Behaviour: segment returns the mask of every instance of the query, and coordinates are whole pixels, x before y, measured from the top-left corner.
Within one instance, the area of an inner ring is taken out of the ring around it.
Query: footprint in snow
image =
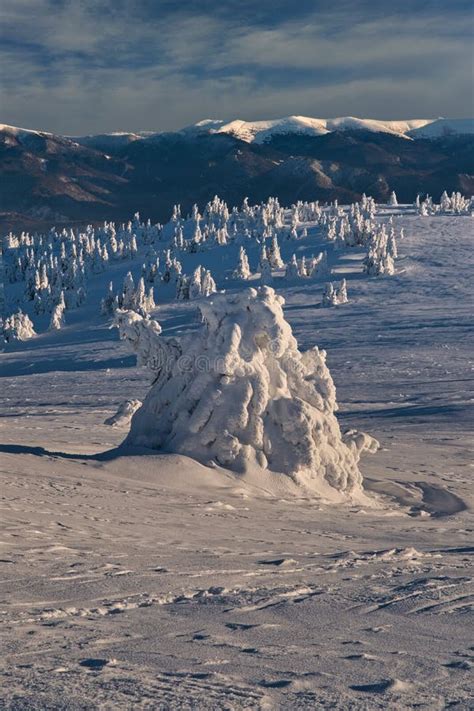
[[[267,680],[269,681],[264,680],[260,681],[260,686],[267,688],[285,688],[291,685],[293,681],[285,679],[280,680]]]
[[[279,567],[297,563],[294,559],[288,558],[277,558],[279,559],[262,560],[258,561],[258,564],[263,565]]]
[[[114,662],[112,660],[97,658],[87,658],[79,662],[80,666],[86,667],[88,669],[95,671],[100,671],[107,665]]]
[[[358,685],[352,685],[349,687],[353,690],[366,693],[405,692],[411,689],[411,684],[397,679],[387,679],[377,682]]]
[[[451,669],[460,670],[464,670],[468,671],[472,669],[473,665],[472,661],[466,660],[456,660],[443,664],[443,666]]]
[[[233,631],[243,631],[257,627],[261,626],[257,624],[232,623],[227,623],[225,626]]]

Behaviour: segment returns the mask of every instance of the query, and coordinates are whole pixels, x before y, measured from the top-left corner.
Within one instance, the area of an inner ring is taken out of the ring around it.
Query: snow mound
[[[128,425],[133,415],[142,404],[141,400],[133,399],[124,401],[120,404],[116,413],[104,421],[104,424],[114,427],[118,427]]]
[[[198,304],[203,323],[199,331],[177,341],[161,336],[158,325],[131,312],[118,312],[116,322],[122,338],[129,340],[142,364],[148,364],[155,373],[155,381],[141,408],[133,416],[125,446],[150,448],[187,455],[205,464],[213,463],[240,473],[268,470],[289,477],[295,483],[318,495],[335,498],[334,494],[352,495],[362,491],[362,477],[358,468],[359,455],[372,441],[363,442],[354,435],[342,437],[335,414],[337,408],[335,387],[325,362],[327,354],[316,347],[302,353],[283,314],[284,299],[264,285],[258,289],[249,288],[237,294],[218,294]]]

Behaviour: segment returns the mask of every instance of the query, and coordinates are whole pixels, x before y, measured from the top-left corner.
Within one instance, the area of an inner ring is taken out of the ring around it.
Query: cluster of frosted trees
[[[281,207],[277,198],[269,198],[267,202],[251,207],[246,198],[240,209],[235,207],[230,210],[226,204],[216,196],[212,201],[208,202],[201,215],[197,205],[194,205],[190,215],[186,218],[182,218],[180,205],[174,207],[171,219],[162,229],[162,239],[168,242],[172,253],[197,253],[215,245],[223,246],[233,242],[243,245],[248,242],[263,241],[271,241],[274,236],[281,240],[296,239],[305,235],[305,229],[300,223],[317,220],[322,211],[318,203],[299,202],[288,209]]]
[[[9,342],[17,340],[20,341],[24,341],[36,335],[35,333],[33,324],[28,315],[19,310],[19,311],[8,316],[3,322],[0,317],[0,331],[2,334],[5,341]]]
[[[179,300],[195,299],[216,292],[216,283],[210,271],[200,266],[184,275],[182,264],[187,253],[198,253],[232,244],[240,248],[233,275],[239,282],[254,278],[264,285],[271,284],[276,274],[281,283],[310,279],[326,282],[331,275],[326,251],[311,257],[298,255],[299,247],[292,245],[308,238],[307,228],[311,223],[311,232],[326,239],[331,251],[363,246],[368,250],[363,269],[370,275],[389,275],[394,273],[398,237],[403,236],[403,230],[396,234],[393,223],[383,226],[377,217],[377,206],[373,198],[364,195],[360,202],[344,207],[335,202],[323,208],[318,202],[298,202],[288,208],[282,207],[276,197],[252,206],[246,198],[240,207],[230,208],[217,196],[200,211],[196,204],[188,215],[183,215],[179,204],[174,207],[169,221],[164,225],[141,221],[139,212],[127,223],[120,225],[110,222],[78,229],[51,230],[45,234],[9,234],[3,241],[5,285],[12,285],[16,296],[9,310],[16,313],[20,304],[29,317],[48,315],[51,329],[62,328],[67,310],[83,305],[89,279],[126,260],[134,260],[140,250],[143,260],[141,275],[134,270],[123,289],[115,294],[113,285],[103,299],[101,307],[104,314],[111,314],[118,308],[133,309],[146,315],[154,306],[153,287],[169,284]],[[449,195],[445,192],[437,206],[430,197],[415,204],[420,215],[472,213],[473,201],[456,192]],[[249,260],[250,248],[254,254],[256,246],[259,254],[254,265]],[[388,203],[393,207],[399,202],[393,192]],[[282,257],[283,246],[285,254],[295,253],[286,261]]]
[[[367,245],[367,254],[364,263],[364,270],[368,275],[373,276],[393,275],[395,272],[395,261],[398,256],[397,240],[392,218],[390,219],[388,232],[385,224],[380,225],[377,230],[373,233],[370,240]]]
[[[23,298],[25,302],[32,302],[33,309],[36,314],[52,313],[59,304],[67,308],[74,308],[84,303],[86,296],[85,284],[88,273],[99,271],[98,266],[108,259],[107,251],[100,243],[92,242],[86,234],[80,236],[72,230],[59,233],[51,231],[46,235],[30,235],[26,233],[16,236],[10,233],[5,240],[4,254],[5,260],[5,282],[10,283],[24,282]]]
[[[327,257],[327,252],[321,252],[316,256],[309,258],[304,256],[297,260],[295,253],[286,264],[282,259],[278,241],[276,235],[272,236],[269,246],[261,245],[258,269],[260,276],[260,282],[264,285],[272,284],[273,277],[273,271],[283,270],[286,281],[291,282],[309,278],[318,279],[325,279],[330,273]],[[241,246],[239,252],[238,262],[233,274],[234,279],[249,280],[252,275],[247,254],[245,248]]]
[[[397,236],[392,216],[387,226],[376,218],[376,204],[372,198],[364,196],[360,203],[354,203],[346,211],[335,204],[319,218],[319,224],[328,241],[333,242],[335,250],[359,246],[366,246],[367,253],[364,263],[364,271],[371,276],[393,275],[395,271],[395,261],[398,256]],[[344,288],[343,300],[337,295],[338,291],[333,285],[328,284],[323,299],[323,305],[333,305],[337,303],[344,303],[347,296]],[[388,204],[395,207],[398,203],[396,195],[393,191]],[[404,237],[403,228],[399,233],[400,238]]]
[[[422,216],[445,215],[471,215],[474,210],[474,196],[469,199],[465,197],[459,192],[453,192],[450,196],[445,190],[441,196],[439,204],[434,203],[432,197],[428,195],[423,201],[418,195],[415,204],[418,213]]]
[[[176,290],[176,298],[179,300],[192,300],[197,298],[209,296],[217,291],[216,284],[210,271],[199,265],[189,277],[185,275],[180,275],[177,281]]]
[[[298,259],[294,253],[285,268],[285,279],[290,282],[292,281],[311,278],[314,279],[325,279],[330,275],[331,271],[328,264],[327,252],[325,251],[308,259],[304,256]]]
[[[146,288],[145,281],[143,276],[139,279],[136,286],[132,274],[129,270],[124,279],[122,289],[119,293],[115,293],[112,280],[109,284],[108,292],[101,302],[101,311],[102,315],[113,315],[116,309],[132,310],[145,317],[155,308],[153,285]]]
[[[64,323],[64,312],[82,305],[87,298],[86,284],[91,275],[98,274],[106,270],[110,260],[133,259],[138,250],[137,239],[131,222],[116,230],[114,223],[106,223],[98,229],[88,225],[84,231],[72,229],[57,231],[53,228],[47,234],[30,234],[26,232],[16,235],[10,233],[4,241],[5,281],[9,284],[23,283],[23,302],[30,303],[35,314],[51,314],[50,328],[59,329]]]
[[[346,280],[344,278],[338,286],[333,284],[332,282],[327,283],[322,298],[322,306],[327,307],[336,306],[342,304],[348,303],[348,297]]]
[[[50,314],[49,327],[57,330],[64,325],[66,311],[80,306],[86,301],[86,287],[90,277],[106,271],[110,265],[135,258],[139,249],[146,254],[138,283],[133,283],[133,275],[127,275],[122,291],[115,293],[112,285],[100,304],[102,313],[110,315],[118,308],[129,309],[145,314],[154,308],[153,286],[169,284],[175,288],[177,299],[186,300],[208,295],[216,291],[215,281],[210,271],[200,266],[190,274],[183,274],[181,259],[184,254],[204,251],[234,242],[240,246],[239,258],[233,276],[243,281],[253,276],[245,247],[258,244],[260,251],[259,263],[255,265],[255,272],[260,273],[260,284],[271,284],[275,270],[289,282],[311,278],[325,280],[330,274],[325,251],[310,258],[292,256],[286,264],[281,257],[280,244],[289,241],[298,241],[307,237],[306,224],[313,222],[340,247],[366,243],[373,230],[374,201],[364,196],[361,202],[354,205],[346,213],[336,202],[324,209],[316,202],[298,202],[289,208],[283,208],[275,197],[252,207],[246,198],[240,208],[229,209],[225,202],[217,197],[207,203],[201,214],[196,204],[184,218],[179,205],[174,206],[170,221],[164,225],[141,221],[139,213],[135,214],[132,220],[119,226],[112,222],[104,222],[99,228],[90,225],[82,229],[51,229],[47,234],[9,234],[4,241],[5,281],[9,284],[23,283],[23,301],[31,314]]]
[[[339,207],[336,201],[327,212],[326,210],[317,221],[328,241],[333,243],[335,249],[341,249],[358,246],[365,246],[371,238],[377,224],[375,219],[376,211],[376,204],[372,198],[364,196],[360,202],[351,204],[348,210]]]

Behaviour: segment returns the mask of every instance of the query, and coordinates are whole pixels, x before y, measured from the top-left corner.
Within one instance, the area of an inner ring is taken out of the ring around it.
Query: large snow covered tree
[[[121,337],[129,341],[142,364],[150,364],[155,375],[155,381],[141,408],[135,413],[125,444],[185,454],[205,463],[213,462],[240,473],[265,469],[290,477],[296,483],[318,495],[338,498],[360,492],[362,480],[357,464],[360,452],[372,438],[357,436],[342,437],[335,414],[337,408],[335,387],[325,361],[326,353],[316,347],[302,353],[283,314],[284,299],[266,286],[257,289],[249,288],[237,294],[219,294],[198,303],[202,319],[201,330],[177,340],[163,337],[156,322],[147,320],[132,312],[120,311],[115,314]]]

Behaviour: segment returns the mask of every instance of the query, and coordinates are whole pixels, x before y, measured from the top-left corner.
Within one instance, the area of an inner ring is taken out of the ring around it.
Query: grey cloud
[[[221,118],[270,118],[292,113],[324,116],[354,114],[384,118],[472,114],[469,60],[472,51],[467,17],[454,13],[404,17],[401,13],[383,18],[355,12],[348,18],[340,12],[323,11],[274,21],[271,27],[244,22],[240,16],[189,14],[189,3],[161,18],[135,14],[131,22],[123,22],[130,14],[130,3],[123,0],[112,3],[66,0],[56,3],[55,13],[48,12],[50,0],[4,0],[0,10],[0,24],[8,40],[16,26],[15,42],[0,43],[2,120],[6,122],[68,133],[77,133],[126,129],[170,130],[212,115]],[[24,15],[32,19],[28,22],[19,22]]]

